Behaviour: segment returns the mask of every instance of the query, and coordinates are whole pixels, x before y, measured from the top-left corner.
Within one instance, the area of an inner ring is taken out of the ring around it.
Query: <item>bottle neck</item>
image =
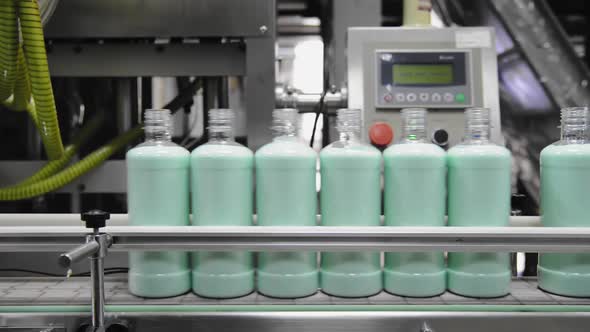
[[[298,111],[295,109],[277,109],[273,111],[273,119],[272,130],[274,138],[296,138],[297,132],[297,123]]]
[[[590,143],[590,113],[587,107],[573,107],[571,108],[566,108],[561,110],[561,141],[567,144],[581,144]]]
[[[401,115],[403,120],[402,131],[402,138],[401,143],[422,143],[426,141],[426,119],[427,111],[422,108],[408,108],[401,111]]]
[[[339,141],[343,143],[355,143],[360,142],[360,132],[358,131],[341,131],[339,134]]]
[[[486,144],[490,143],[491,132],[490,117],[490,113],[489,109],[485,108],[472,108],[465,111],[466,124],[465,131],[464,144]]]
[[[485,127],[481,126],[476,126],[474,127],[467,127],[466,130],[465,143],[472,144],[486,144],[490,142],[490,130],[489,126]]]
[[[337,110],[337,124],[336,128],[339,133],[339,141],[344,144],[351,143],[355,143],[359,142],[361,137],[362,118],[361,109],[343,109],[345,108]]]
[[[224,142],[231,142],[235,141],[235,139],[233,135],[229,133],[223,132],[211,132],[209,135],[209,142],[223,143]]]
[[[150,143],[167,142],[172,142],[171,133],[171,115],[169,110],[150,109],[145,111],[144,118],[144,123],[145,141]]]
[[[230,109],[212,109],[208,111],[209,117],[209,125],[208,130],[209,138],[209,142],[219,143],[228,142],[234,142],[233,124],[234,116],[234,111]]]
[[[148,142],[152,143],[165,142],[170,142],[172,141],[170,132],[167,130],[149,130],[146,126],[145,131],[145,141]]]
[[[426,140],[426,131],[424,127],[420,128],[407,126],[404,126],[402,133],[403,137],[402,142],[404,143],[425,142]]]

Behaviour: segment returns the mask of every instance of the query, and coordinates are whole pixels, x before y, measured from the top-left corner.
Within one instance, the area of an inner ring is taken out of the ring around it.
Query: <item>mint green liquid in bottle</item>
[[[490,143],[489,109],[481,108],[472,108],[465,111],[466,121],[466,136],[461,144],[450,149],[447,154],[448,172],[448,225],[463,227],[504,227],[509,225],[511,187],[511,153],[504,147]],[[511,275],[509,253],[448,253],[448,289],[456,294],[474,297],[497,297],[509,294]]]
[[[337,128],[340,134],[340,139],[326,147],[320,152],[321,186],[321,194],[320,201],[323,226],[380,226],[380,176],[382,160],[381,152],[372,146],[361,142],[361,111],[357,109],[339,109],[337,115]],[[382,291],[382,276],[379,253],[355,252],[347,252],[341,253],[327,252],[321,254],[321,267],[320,278],[322,291],[335,296],[348,297],[364,297],[373,295]]]
[[[385,226],[445,226],[446,180],[446,152],[441,148],[426,141],[426,110],[419,108],[402,109],[403,129],[402,140],[386,149],[384,153],[385,167],[385,184],[384,200]],[[443,252],[413,252],[411,253],[385,253],[384,278],[385,290],[398,295],[416,297],[437,296],[446,290],[446,271]]]
[[[541,153],[541,195],[542,225],[549,227],[590,227],[590,218],[587,213],[590,205],[590,112],[586,106],[561,109],[561,140],[545,148]],[[590,254],[558,254],[548,253],[540,255],[538,269],[539,287],[546,291],[565,296],[586,297],[590,296]]]
[[[247,148],[235,142],[233,135],[233,122],[234,114],[231,109],[211,109],[209,113],[210,124],[209,129],[209,142],[195,149],[191,155],[192,215],[192,224],[198,226],[248,226],[252,225],[253,193],[253,153]],[[192,286],[195,293],[201,296],[216,298],[230,298],[246,295],[254,291],[254,271],[251,252],[224,252],[192,252]]]
[[[145,110],[145,129],[146,141],[127,152],[128,198],[128,211],[130,224],[136,226],[185,226],[189,224],[189,162],[190,155],[188,151],[172,142],[170,134],[171,122],[169,110]],[[188,253],[176,251],[139,252],[132,250],[129,254],[129,288],[131,293],[143,297],[166,297],[180,295],[190,290],[190,271]]]
[[[255,154],[257,219],[258,226],[316,226],[317,195],[316,190],[316,171],[317,153],[298,139],[296,135],[298,113],[297,109],[275,109],[273,113],[273,129],[275,137],[272,142],[261,147]],[[260,253],[258,257],[258,291],[264,295],[280,298],[294,298],[308,296],[317,292],[319,282],[316,252],[274,252],[272,253]]]

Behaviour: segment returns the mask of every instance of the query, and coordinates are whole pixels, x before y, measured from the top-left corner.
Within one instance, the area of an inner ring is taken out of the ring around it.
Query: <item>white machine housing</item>
[[[448,139],[447,147],[458,144],[464,136],[464,109],[471,107],[488,107],[491,111],[492,141],[498,144],[504,143],[501,133],[500,120],[497,61],[493,28],[481,27],[421,28],[354,27],[348,29],[347,61],[348,67],[349,108],[359,108],[363,110],[365,137],[375,123],[383,122],[390,125],[395,135],[394,142],[401,134],[401,123],[400,110],[409,107],[423,107],[428,109],[428,132],[432,139],[435,133],[446,135]]]

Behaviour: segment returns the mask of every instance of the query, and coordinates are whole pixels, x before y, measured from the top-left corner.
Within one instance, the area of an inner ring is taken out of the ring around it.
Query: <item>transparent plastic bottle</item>
[[[316,182],[316,173],[317,153],[297,138],[296,134],[298,113],[297,109],[275,109],[273,113],[273,129],[275,137],[272,142],[261,147],[255,154],[256,182],[257,222],[259,226],[315,226],[317,205]],[[271,297],[288,298],[304,297],[317,292],[319,281],[317,265],[317,254],[312,252],[277,252],[273,253],[260,253],[258,263],[258,291]]]
[[[462,143],[450,149],[447,154],[448,170],[448,225],[466,227],[503,227],[509,225],[511,188],[511,153],[504,147],[490,143],[490,116],[489,109],[481,108],[472,108],[465,111],[466,121],[466,136]],[[448,289],[457,294],[475,297],[497,297],[509,294],[511,275],[509,253],[448,253]]]
[[[128,183],[128,212],[131,225],[146,226],[185,226],[189,224],[189,152],[171,141],[170,131],[171,125],[170,110],[145,110],[145,142],[128,151],[126,156]],[[180,295],[190,290],[190,273],[188,253],[175,251],[141,252],[133,251],[129,253],[129,284],[130,292],[136,295],[146,297],[164,297]]]
[[[446,182],[446,152],[441,148],[426,141],[426,122],[427,110],[420,108],[410,108],[401,110],[403,122],[403,136],[400,142],[391,146],[384,151],[385,168],[384,199],[385,225],[390,226],[445,226]],[[405,296],[422,297],[435,296],[444,292],[446,288],[446,272],[443,252],[415,252],[411,253],[385,253],[384,278],[385,288],[388,292]]]
[[[191,173],[193,225],[202,226],[248,226],[252,225],[253,201],[253,153],[246,147],[235,142],[233,134],[233,122],[234,114],[231,109],[211,109],[209,113],[210,124],[209,129],[209,142],[195,149],[191,154]],[[193,291],[198,295],[215,298],[228,298],[241,296],[251,293],[254,289],[254,271],[251,252],[194,252],[192,256],[192,279]]]
[[[339,140],[325,147],[320,153],[321,185],[320,201],[323,226],[380,226],[380,209],[381,205],[380,182],[380,175],[382,160],[381,152],[373,146],[361,142],[361,111],[357,109],[340,109],[337,113],[337,129],[340,134]],[[348,297],[364,297],[379,293],[382,289],[382,276],[379,253],[353,252],[343,253],[322,253],[320,279],[321,288],[326,293],[337,296]]]
[[[590,182],[590,111],[586,106],[561,109],[561,140],[545,148],[541,153],[541,199],[542,221],[543,225],[549,227],[590,227],[590,218],[588,213]],[[538,267],[539,287],[547,291],[565,296],[586,297],[590,296],[590,254],[541,254]]]

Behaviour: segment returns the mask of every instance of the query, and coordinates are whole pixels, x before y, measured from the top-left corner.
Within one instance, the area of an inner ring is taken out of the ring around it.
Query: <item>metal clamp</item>
[[[82,214],[81,219],[86,223],[86,227],[93,229],[92,233],[86,235],[86,243],[66,253],[59,256],[59,264],[70,271],[71,265],[85,258],[90,258],[90,271],[92,286],[92,331],[101,332],[105,331],[104,316],[104,306],[105,302],[104,287],[104,257],[108,254],[108,249],[112,244],[112,237],[108,234],[100,232],[100,228],[105,227],[107,221],[110,217],[109,213],[99,210],[92,210]]]

